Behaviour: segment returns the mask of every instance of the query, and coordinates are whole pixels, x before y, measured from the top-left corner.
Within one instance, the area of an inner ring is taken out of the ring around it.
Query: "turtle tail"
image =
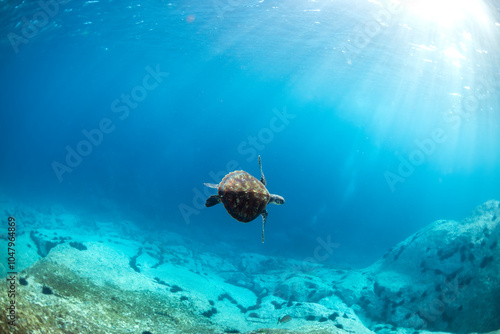
[[[215,205],[221,202],[220,196],[218,195],[211,195],[206,201],[205,205],[206,207],[210,207]]]

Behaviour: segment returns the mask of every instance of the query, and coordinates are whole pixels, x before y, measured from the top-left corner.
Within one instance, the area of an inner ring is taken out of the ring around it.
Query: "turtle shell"
[[[218,189],[218,193],[224,206],[230,215],[237,220],[245,223],[253,220],[261,214],[265,209],[270,199],[270,195],[268,191],[261,181],[244,171],[235,171],[226,175],[220,183]]]

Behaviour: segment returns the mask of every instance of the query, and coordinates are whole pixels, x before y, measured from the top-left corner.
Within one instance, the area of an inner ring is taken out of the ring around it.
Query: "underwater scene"
[[[0,0],[0,278],[0,334],[93,333],[173,334],[177,333],[362,334],[500,333],[500,2],[492,0],[86,0]]]

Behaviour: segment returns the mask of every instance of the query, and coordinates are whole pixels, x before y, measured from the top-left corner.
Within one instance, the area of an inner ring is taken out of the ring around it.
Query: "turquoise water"
[[[190,1],[95,1],[0,1],[1,32],[0,73],[1,191],[10,198],[32,205],[60,205],[100,216],[127,218],[152,235],[165,228],[210,246],[225,243],[242,251],[299,259],[310,258],[319,244],[328,241],[336,248],[320,263],[341,268],[358,268],[371,264],[400,241],[437,219],[465,219],[477,205],[500,197],[500,9],[494,1],[323,1],[214,0],[201,3]],[[257,155],[261,157],[270,192],[284,196],[286,204],[269,207],[265,244],[260,241],[261,218],[245,225],[231,218],[221,205],[206,209],[203,202],[215,190],[204,187],[203,182],[218,183],[226,173],[240,168],[259,178]]]
[[[499,237],[500,233],[500,6],[494,1],[415,0],[411,1],[244,0],[174,1],[151,0],[107,1],[0,1],[0,159],[0,219],[17,221],[16,262],[19,278],[10,280],[17,290],[18,332],[0,315],[0,332],[37,333],[338,333],[427,334],[426,330],[453,333],[487,332],[500,329]],[[202,183],[218,183],[229,172],[243,169],[260,180],[259,155],[270,193],[284,196],[285,205],[269,205],[264,244],[261,240],[261,217],[244,224],[233,219],[221,204],[207,209],[204,201],[217,192]],[[7,276],[6,259],[1,260],[0,276]],[[1,291],[0,304],[7,303],[7,294]]]

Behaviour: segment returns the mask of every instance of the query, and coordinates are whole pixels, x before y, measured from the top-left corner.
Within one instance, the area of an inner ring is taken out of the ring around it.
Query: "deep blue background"
[[[226,242],[245,250],[302,258],[314,257],[319,238],[338,244],[325,262],[343,266],[368,265],[401,240],[436,219],[463,219],[482,201],[500,198],[500,137],[499,133],[500,43],[498,8],[485,4],[475,6],[484,16],[465,8],[454,22],[418,16],[411,7],[388,13],[390,3],[338,2],[214,1],[210,3],[151,1],[104,1],[60,3],[52,16],[16,53],[8,38],[10,32],[22,36],[22,27],[42,10],[39,4],[1,4],[2,32],[0,71],[1,190],[14,199],[33,204],[63,204],[92,216],[131,219],[153,233],[166,227],[205,241],[207,245]],[[254,153],[261,155],[270,192],[285,196],[286,205],[270,207],[264,246],[260,242],[261,219],[245,225],[232,219],[221,205],[207,210],[199,205],[213,190],[204,188],[202,182],[213,182],[210,172],[223,176],[229,161],[258,177],[258,164]],[[81,131],[96,129],[103,118],[110,118],[114,127],[81,163],[59,181],[51,165],[56,161],[65,164],[66,146],[74,148],[85,138]],[[123,120],[111,108],[112,102],[142,84],[148,66],[170,74]],[[276,111],[294,116],[269,138],[250,154],[250,137],[267,136]],[[386,179],[386,172],[397,174],[401,161],[407,161],[412,154],[422,162],[391,189]],[[418,142],[429,142],[437,130],[443,142],[431,144],[430,153],[418,153]]]

